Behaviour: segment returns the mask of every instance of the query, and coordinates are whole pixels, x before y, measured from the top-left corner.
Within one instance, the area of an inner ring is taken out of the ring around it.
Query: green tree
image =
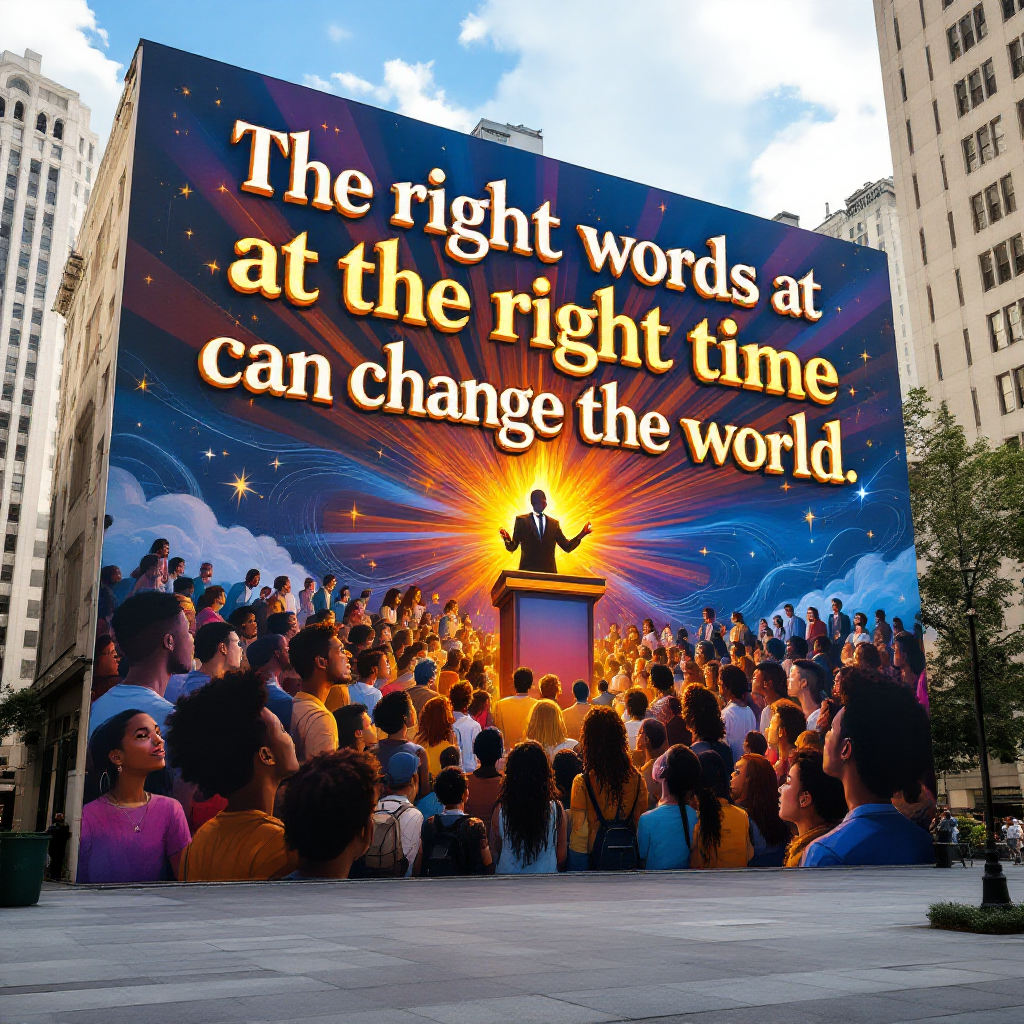
[[[32,733],[39,729],[43,721],[42,706],[37,694],[30,688],[25,688],[15,691],[10,686],[0,689],[0,742],[11,733],[24,735]]]
[[[911,390],[904,406],[912,510],[920,572],[919,576],[923,624],[937,632],[936,649],[929,663],[929,689],[936,767],[940,771],[961,771],[978,765],[978,747],[974,713],[973,677],[967,611],[975,608],[986,731],[990,755],[1006,763],[1018,759],[1024,738],[1024,628],[1007,629],[1005,612],[1022,599],[1021,574],[1024,563],[1024,451],[1010,446],[991,447],[984,437],[971,444],[944,402],[934,411],[924,388]]]

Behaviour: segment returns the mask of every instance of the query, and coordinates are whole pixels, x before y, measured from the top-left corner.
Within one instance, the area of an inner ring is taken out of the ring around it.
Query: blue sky
[[[480,116],[541,128],[549,155],[770,217],[784,208],[800,214],[806,228],[821,222],[826,201],[834,208],[864,183],[892,173],[871,0],[617,0],[455,0],[442,4],[413,0],[362,2],[308,0],[301,4],[138,0],[0,0],[0,46],[21,53],[27,46],[44,54],[44,73],[78,90],[94,110],[94,127],[104,136],[120,92],[120,79],[140,36],[467,131]]]

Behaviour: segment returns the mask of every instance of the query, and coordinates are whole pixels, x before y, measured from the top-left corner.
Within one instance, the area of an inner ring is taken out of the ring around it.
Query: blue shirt
[[[330,592],[322,587],[314,593],[312,601],[314,612],[319,613],[328,610],[333,592],[333,588]]]
[[[795,636],[803,639],[806,635],[806,624],[804,619],[799,616],[795,615],[792,618],[784,616],[783,635],[783,639],[787,641]]]
[[[99,726],[125,711],[134,710],[148,714],[155,720],[163,735],[166,736],[166,718],[174,709],[174,705],[169,701],[148,687],[121,683],[114,686],[91,704],[89,723],[89,739]]]
[[[694,828],[697,821],[696,811],[689,807],[685,807],[687,822],[687,836],[683,831],[682,813],[679,806],[664,804],[640,815],[637,834],[640,857],[647,870],[660,870],[688,868]]]
[[[266,684],[267,699],[266,706],[279,720],[286,731],[290,730],[293,698],[274,680],[270,680]]]
[[[348,683],[348,691],[350,703],[360,703],[366,706],[368,712],[372,716],[373,709],[381,698],[382,695],[380,690],[361,682]]]
[[[831,832],[810,844],[805,852],[801,862],[801,867],[876,865],[905,865],[931,863],[934,857],[932,837],[902,814],[890,803],[862,805],[850,811],[841,823]]]
[[[422,813],[424,821],[435,815],[444,814],[445,808],[433,790],[416,803],[416,809]]]
[[[212,679],[209,675],[198,670],[193,670],[187,674],[173,675],[170,680],[164,695],[166,700],[175,705],[182,696],[186,696],[206,685]]]

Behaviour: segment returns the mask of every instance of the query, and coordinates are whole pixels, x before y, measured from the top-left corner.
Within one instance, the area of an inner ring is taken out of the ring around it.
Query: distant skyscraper
[[[53,468],[64,333],[64,320],[52,311],[55,294],[85,210],[99,156],[97,135],[89,129],[90,109],[81,103],[78,94],[42,76],[40,55],[28,49],[23,56],[6,51],[0,57],[0,175],[4,180],[0,219],[0,360],[4,361],[0,409],[0,518],[4,535],[0,580],[0,648],[3,683],[18,688],[31,684],[35,676]],[[0,752],[17,768],[17,755],[8,742]],[[0,784],[0,805],[6,812],[2,827],[9,827],[6,793]]]
[[[885,252],[888,258],[893,309],[893,322],[899,362],[901,393],[904,397],[911,388],[918,386],[917,360],[915,352],[910,303],[907,293],[904,256],[897,210],[896,193],[893,180],[891,176],[872,183],[866,183],[846,200],[846,208],[832,213],[814,231]]]

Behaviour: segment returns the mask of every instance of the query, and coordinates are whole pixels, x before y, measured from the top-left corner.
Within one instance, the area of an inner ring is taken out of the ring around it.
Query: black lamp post
[[[1007,881],[1000,864],[996,847],[994,811],[989,769],[976,631],[976,610],[973,606],[966,609],[970,636],[974,691],[974,701],[983,794],[986,834],[985,867],[983,877],[983,907],[1001,907],[1011,905]]]

